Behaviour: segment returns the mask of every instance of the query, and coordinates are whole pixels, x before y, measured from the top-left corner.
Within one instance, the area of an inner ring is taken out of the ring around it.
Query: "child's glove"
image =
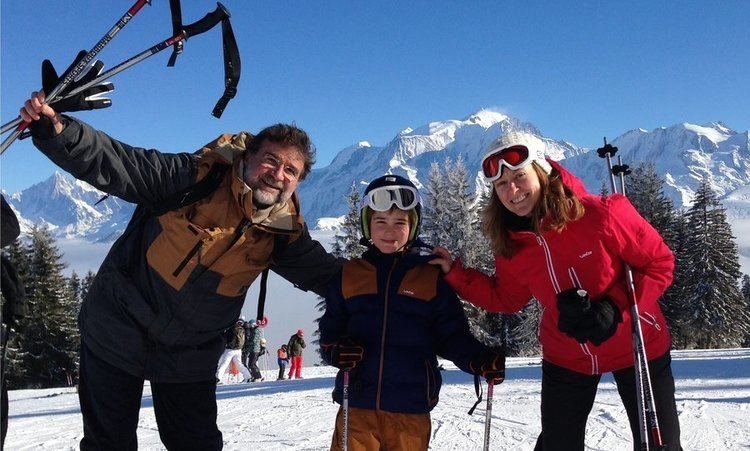
[[[582,343],[589,341],[598,346],[613,335],[622,319],[619,309],[607,295],[595,301],[591,301],[586,291],[572,287],[557,294],[557,305],[559,313],[558,326],[560,331]]]
[[[354,368],[358,362],[362,360],[364,350],[362,346],[350,339],[347,338],[330,344],[322,344],[323,357],[326,362],[333,366],[343,370],[350,370]]]
[[[495,383],[499,383],[503,382],[505,375],[505,352],[500,352],[485,351],[480,353],[471,360],[469,364],[469,368],[474,374],[483,376],[487,381],[491,380]]]

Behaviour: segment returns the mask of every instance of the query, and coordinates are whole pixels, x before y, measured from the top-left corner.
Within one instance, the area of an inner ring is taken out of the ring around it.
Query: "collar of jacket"
[[[398,259],[400,265],[403,265],[407,269],[424,264],[437,257],[433,255],[420,255],[417,250],[413,249],[404,250],[399,252],[388,254],[383,253],[373,245],[370,245],[366,251],[362,254],[362,258],[375,266],[384,265],[382,264],[390,265],[394,260]]]
[[[231,188],[237,207],[241,209],[245,217],[250,220],[253,226],[274,233],[296,235],[302,231],[304,221],[300,213],[299,199],[296,190],[289,200],[281,204],[274,204],[269,211],[259,211],[253,204],[252,189],[246,185],[243,179],[244,167],[244,158],[239,158],[234,161],[232,171],[232,183]]]

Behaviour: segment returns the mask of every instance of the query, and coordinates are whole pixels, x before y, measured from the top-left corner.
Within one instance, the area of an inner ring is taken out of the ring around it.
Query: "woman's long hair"
[[[541,194],[531,213],[530,222],[531,230],[537,233],[542,233],[542,221],[545,220],[544,229],[561,231],[567,223],[581,218],[584,213],[584,208],[580,200],[568,187],[563,184],[561,174],[554,168],[549,175],[536,164],[531,164],[539,179]],[[493,253],[508,258],[512,257],[515,252],[514,246],[509,234],[509,222],[513,221],[515,215],[505,208],[500,201],[493,187],[489,201],[482,211],[482,232],[489,239]]]

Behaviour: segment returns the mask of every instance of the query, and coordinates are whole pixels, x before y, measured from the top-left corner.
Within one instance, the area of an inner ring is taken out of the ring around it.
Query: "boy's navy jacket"
[[[427,413],[437,404],[442,379],[438,368],[436,354],[452,361],[463,370],[470,373],[469,362],[479,353],[488,350],[471,336],[460,302],[451,288],[443,280],[438,267],[426,263],[432,257],[413,254],[384,254],[372,247],[359,259],[353,259],[345,264],[340,274],[330,285],[326,298],[326,311],[319,324],[321,346],[335,343],[343,338],[348,338],[364,347],[363,359],[350,373],[349,406],[403,413]],[[335,402],[342,403],[342,371],[338,372],[333,396]]]

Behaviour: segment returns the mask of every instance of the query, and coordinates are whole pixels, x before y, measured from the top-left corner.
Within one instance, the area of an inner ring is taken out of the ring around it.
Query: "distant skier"
[[[602,373],[612,372],[625,408],[636,444],[640,441],[632,345],[631,319],[623,263],[632,266],[656,408],[665,449],[680,450],[680,430],[675,401],[675,387],[671,367],[670,346],[671,338],[658,301],[672,281],[674,257],[659,234],[623,195],[595,196],[587,193],[580,180],[556,163],[545,159],[545,141],[527,133],[510,133],[493,142],[483,160],[481,168],[487,181],[492,183],[493,194],[483,213],[483,230],[495,255],[495,274],[491,276],[465,266],[444,248],[434,249],[440,257],[430,262],[441,266],[447,282],[466,300],[488,311],[510,313],[519,311],[533,298],[543,304],[539,338],[543,346],[541,402],[541,431],[536,450],[583,450],[586,425]]]
[[[226,348],[219,361],[216,375],[217,383],[223,382],[230,367],[233,363],[243,377],[243,382],[247,380],[252,376],[241,360],[241,350],[245,341],[245,336],[244,321],[240,318],[233,327],[228,330],[226,335],[227,339]]]
[[[430,412],[437,404],[442,381],[436,355],[450,359],[462,370],[498,381],[504,378],[504,354],[491,351],[473,338],[459,301],[448,285],[443,281],[438,268],[426,264],[431,257],[419,255],[412,247],[418,236],[421,219],[421,208],[416,187],[403,177],[389,175],[373,180],[366,189],[360,216],[363,235],[371,244],[360,259],[353,259],[345,264],[339,277],[335,278],[326,296],[326,310],[320,322],[320,342],[324,361],[339,368],[333,397],[335,402],[342,404],[343,371],[350,371],[349,410],[349,450],[399,449],[410,450],[427,450],[429,445],[431,426]],[[337,450],[342,448],[343,412],[340,408],[330,449]]]
[[[298,329],[297,333],[291,336],[287,345],[287,349],[291,362],[288,378],[291,379],[294,377],[298,379],[302,378],[301,374],[303,361],[303,350],[306,346],[304,339],[303,340],[304,333],[302,329]]]
[[[263,379],[262,375],[258,366],[258,360],[261,355],[261,348],[262,332],[260,328],[259,328],[255,319],[251,319],[249,322],[251,323],[252,337],[250,344],[249,342],[248,361],[248,366],[252,374],[252,382],[262,381]]]
[[[287,345],[283,343],[277,351],[277,363],[279,367],[279,371],[278,375],[277,380],[284,380],[284,376],[286,365],[289,361],[289,358],[287,352]]]

